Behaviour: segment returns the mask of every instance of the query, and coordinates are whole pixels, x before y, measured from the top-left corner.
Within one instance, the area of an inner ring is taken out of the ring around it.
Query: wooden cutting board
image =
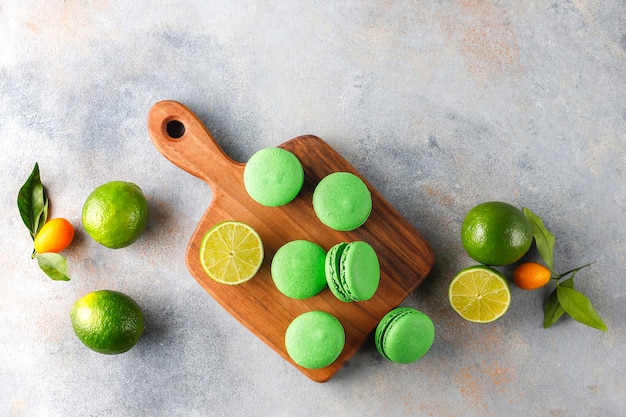
[[[213,190],[213,198],[191,238],[186,251],[186,263],[191,274],[208,293],[243,325],[313,381],[322,382],[329,380],[362,345],[384,315],[397,306],[422,282],[431,270],[434,260],[434,253],[423,237],[348,162],[320,138],[309,135],[296,137],[279,146],[297,155],[303,166],[305,174],[304,187],[294,201],[282,207],[264,207],[250,198],[243,185],[243,175],[245,164],[234,161],[225,154],[201,121],[189,108],[175,101],[160,101],[153,106],[148,115],[148,130],[155,147],[174,164],[206,182]],[[291,299],[278,292],[271,278],[270,265],[275,252],[285,243],[300,239],[311,240],[327,250],[336,243],[363,240],[369,243],[377,252],[381,268],[380,286],[373,298],[365,302],[345,303],[335,298],[327,287],[317,296],[304,300]],[[259,233],[264,244],[265,258],[261,269],[252,280],[237,286],[219,284],[208,277],[200,264],[199,249],[204,234],[214,225],[225,220],[235,220],[247,223]],[[341,232],[330,229],[318,220],[312,208],[312,195],[316,185],[324,176],[337,171],[351,172],[362,178],[372,194],[373,209],[368,221],[354,232]],[[284,334],[291,321],[300,314],[312,310],[323,310],[336,316],[343,325],[346,333],[346,345],[338,359],[328,367],[315,370],[302,368],[291,361],[285,349]]]

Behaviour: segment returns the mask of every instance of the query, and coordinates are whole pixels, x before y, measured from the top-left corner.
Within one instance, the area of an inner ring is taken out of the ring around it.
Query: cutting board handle
[[[239,171],[244,165],[231,159],[223,150],[215,140],[202,121],[186,106],[178,102],[170,100],[158,101],[150,110],[148,117],[148,130],[155,147],[168,159],[173,163],[191,174],[203,180],[214,188],[218,180]]]

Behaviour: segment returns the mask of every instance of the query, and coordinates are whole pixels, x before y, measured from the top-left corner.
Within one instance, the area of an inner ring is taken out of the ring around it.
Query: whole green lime
[[[82,209],[82,223],[87,233],[97,242],[107,247],[116,249],[125,247],[136,241],[142,234],[148,222],[148,206],[147,201],[141,189],[134,183],[119,181],[111,181],[97,187],[88,197]]]
[[[122,293],[109,290],[102,290],[89,293],[74,303],[70,312],[70,316],[75,335],[89,348],[97,352],[105,354],[119,354],[127,351],[135,345],[144,331],[144,324],[142,311],[138,304],[130,297]]]
[[[507,203],[491,201],[480,204],[471,209],[466,216],[462,224],[461,237],[463,245],[469,256],[481,263],[487,265],[506,265],[514,263],[524,256],[531,246],[533,237],[531,223],[521,210]]]

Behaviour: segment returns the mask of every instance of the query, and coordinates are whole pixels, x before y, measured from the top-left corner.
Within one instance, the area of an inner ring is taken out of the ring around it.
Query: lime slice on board
[[[504,315],[509,308],[511,300],[511,295],[507,281],[498,271],[483,265],[478,265],[464,269],[455,276],[449,287],[449,300],[452,307],[460,316],[471,322],[482,323],[492,322]]]
[[[251,279],[257,272],[262,265],[264,254],[263,245],[260,237],[254,229],[245,223],[234,221],[225,221],[214,226],[204,235],[200,249],[200,260],[203,268],[210,278],[223,284],[234,285],[243,283]]]

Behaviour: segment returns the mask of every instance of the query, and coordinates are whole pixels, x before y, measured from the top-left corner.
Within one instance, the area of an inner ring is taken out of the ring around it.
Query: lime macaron
[[[435,331],[432,320],[425,314],[415,309],[408,307],[399,307],[387,313],[379,323],[375,332],[375,341],[376,347],[382,356],[394,362],[403,364],[415,362],[426,354],[433,344]]]
[[[372,199],[371,194],[365,183],[356,175],[346,172],[335,172],[323,178],[315,188],[312,201],[315,213],[321,222],[332,229],[340,231],[348,231],[355,230],[366,222],[372,210]]]
[[[285,347],[292,360],[301,367],[312,369],[323,368],[330,365],[339,357],[345,346],[345,331],[340,321],[329,313],[323,311],[316,310],[302,313],[292,321],[285,332]]]
[[[293,153],[281,148],[274,147],[261,149],[250,158],[244,169],[244,186],[250,197],[260,204],[272,207],[282,206],[292,201],[299,194],[304,182],[304,170],[299,160]]]
[[[324,249],[315,243],[305,240],[295,240],[287,243],[280,247],[273,257],[271,265],[271,276],[278,290],[286,296],[297,299],[304,299],[312,297],[316,295],[323,290],[326,285],[325,271],[324,267],[326,255]]]
[[[325,273],[327,283],[332,293],[340,300],[345,302],[366,301],[373,297],[378,287],[380,279],[380,266],[376,252],[369,244],[363,241],[356,241],[348,243],[340,243],[334,246],[328,251],[325,261]]]

